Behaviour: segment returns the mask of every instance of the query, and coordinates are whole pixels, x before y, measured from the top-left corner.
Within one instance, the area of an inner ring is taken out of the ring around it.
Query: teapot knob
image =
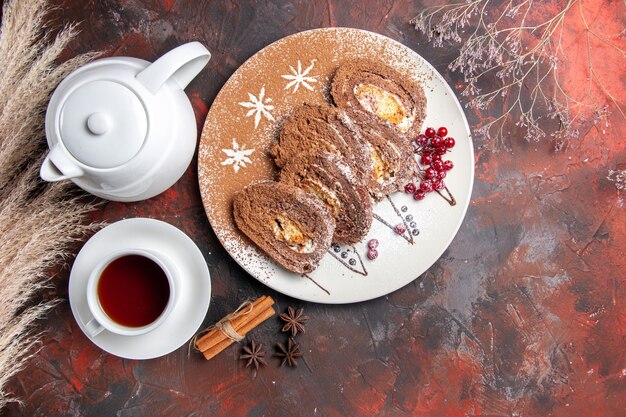
[[[106,114],[97,112],[90,115],[87,120],[87,126],[90,132],[95,135],[102,135],[106,133],[110,130],[110,121]]]

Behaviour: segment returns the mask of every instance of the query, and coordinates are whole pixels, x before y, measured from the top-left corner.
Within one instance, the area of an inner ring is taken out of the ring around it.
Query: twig
[[[512,123],[525,129],[525,138],[530,141],[538,141],[547,136],[542,127],[544,119],[557,119],[560,125],[553,136],[561,147],[567,140],[578,138],[582,123],[590,120],[596,124],[602,120],[607,121],[609,112],[606,104],[599,102],[593,94],[593,87],[601,91],[620,115],[626,118],[622,103],[611,93],[595,69],[594,61],[605,58],[592,55],[592,38],[618,52],[613,58],[626,59],[626,52],[607,38],[590,29],[582,4],[583,0],[569,0],[565,3],[551,4],[558,7],[554,14],[541,19],[530,13],[531,9],[538,6],[534,0],[510,0],[497,8],[488,0],[474,0],[465,2],[427,8],[411,21],[417,30],[425,34],[435,47],[450,43],[462,43],[459,55],[449,66],[450,70],[462,72],[466,85],[461,94],[470,98],[468,105],[484,111],[500,98],[505,109],[502,114],[479,126],[477,134],[496,148],[502,144],[507,126]],[[576,18],[581,21],[585,32],[586,62],[589,74],[585,93],[580,97],[574,97],[564,89],[559,79],[560,65],[567,61],[568,57],[562,43],[564,26]],[[490,80],[493,76],[500,80],[499,86]],[[473,25],[473,29],[465,35],[464,28]],[[548,109],[547,113],[538,111],[540,107]],[[488,86],[482,90],[479,84]]]

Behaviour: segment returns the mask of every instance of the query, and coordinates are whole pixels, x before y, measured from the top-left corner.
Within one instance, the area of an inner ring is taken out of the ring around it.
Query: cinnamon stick
[[[274,301],[271,297],[263,296],[252,302],[251,307],[245,307],[251,309],[250,313],[240,315],[230,320],[231,327],[239,334],[244,335],[262,322],[275,314],[273,307]],[[234,341],[226,336],[220,329],[214,328],[195,342],[197,349],[202,352],[207,360],[215,356],[233,343]]]
[[[242,334],[241,329],[244,325],[270,306],[274,304],[274,300],[270,297],[266,296],[262,296],[252,302],[252,311],[248,314],[243,314],[231,320],[230,323],[233,328],[237,333]],[[203,352],[229,338],[218,328],[214,328],[196,341],[196,345],[197,349]]]
[[[273,308],[269,307],[260,314],[244,325],[237,333],[245,334],[257,326],[264,321],[273,316],[275,312]],[[208,360],[212,358],[234,343],[234,340],[227,338],[211,348],[207,350],[202,352],[206,360]]]

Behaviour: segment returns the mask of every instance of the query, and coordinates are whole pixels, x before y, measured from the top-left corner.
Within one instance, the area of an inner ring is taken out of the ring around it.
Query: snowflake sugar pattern
[[[247,117],[254,115],[255,129],[257,128],[263,115],[265,117],[271,121],[275,121],[274,117],[269,113],[274,109],[274,105],[268,104],[272,102],[272,99],[268,97],[265,97],[265,87],[263,86],[260,91],[258,98],[254,95],[248,92],[249,102],[241,102],[238,104],[245,108],[249,109],[245,116]]]
[[[290,69],[292,74],[281,75],[282,78],[289,80],[285,87],[287,89],[293,87],[292,93],[296,93],[300,85],[312,92],[314,88],[308,83],[315,83],[317,82],[316,78],[319,76],[312,76],[308,75],[314,66],[316,60],[312,60],[309,66],[303,71],[301,62],[299,59],[297,62],[297,70],[292,66],[290,64]]]
[[[245,149],[245,145],[240,147],[235,138],[232,138],[232,149],[222,149],[222,151],[229,157],[220,163],[223,165],[232,165],[236,174],[240,168],[246,168],[246,163],[251,165],[252,161],[249,157],[254,151],[254,149]]]

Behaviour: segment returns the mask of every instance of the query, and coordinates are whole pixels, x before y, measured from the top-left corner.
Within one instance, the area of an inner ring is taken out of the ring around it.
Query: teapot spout
[[[54,182],[77,177],[84,175],[83,170],[69,161],[63,150],[59,148],[59,145],[56,145],[45,158],[40,169],[40,177],[45,181]]]
[[[199,42],[191,42],[180,46],[170,51],[136,75],[137,80],[147,88],[152,94],[156,94],[161,87],[168,79],[173,78],[179,86],[183,89],[193,80],[206,65],[210,59],[211,55],[209,51]]]

